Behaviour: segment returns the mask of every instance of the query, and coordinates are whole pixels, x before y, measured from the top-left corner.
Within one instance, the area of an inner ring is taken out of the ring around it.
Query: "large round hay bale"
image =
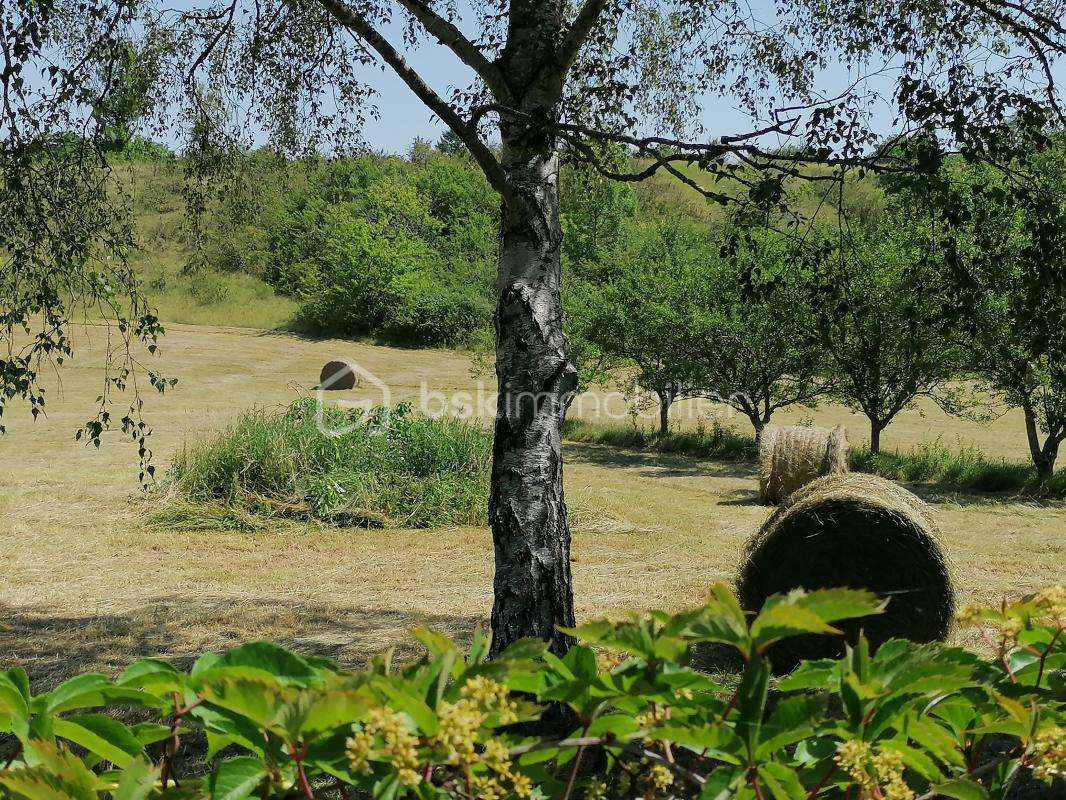
[[[845,427],[841,426],[831,429],[808,426],[767,426],[762,432],[759,443],[759,470],[760,502],[767,504],[778,503],[800,488],[819,477],[846,472],[848,446]]]
[[[812,636],[783,641],[771,656],[776,670],[789,670],[800,659],[837,657],[843,653],[844,641],[854,642],[862,629],[874,648],[890,638],[904,638],[919,642],[941,641],[948,635],[955,610],[954,592],[947,563],[927,506],[911,493],[889,481],[870,475],[852,473],[822,477],[797,492],[775,511],[748,544],[737,581],[738,596],[745,609],[756,613],[769,596],[795,590],[843,587],[867,589],[889,600],[885,613],[837,624],[846,637]]]
[[[331,360],[324,365],[320,373],[319,388],[325,390],[346,390],[355,388],[358,384],[359,380],[358,376],[351,364],[342,360]]]

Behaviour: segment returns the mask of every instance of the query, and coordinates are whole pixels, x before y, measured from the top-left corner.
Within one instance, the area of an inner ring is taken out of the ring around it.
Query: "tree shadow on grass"
[[[413,660],[422,651],[407,630],[423,625],[467,643],[478,624],[487,628],[487,620],[480,616],[431,615],[390,609],[367,609],[334,604],[290,602],[284,599],[167,596],[155,598],[137,609],[86,615],[58,613],[52,608],[0,606],[0,669],[20,665],[29,672],[35,691],[45,691],[75,674],[92,671],[115,675],[138,658],[159,657],[185,669],[203,652],[224,650],[252,641],[267,639],[298,652],[333,659],[345,667],[358,668],[388,647],[395,647],[397,660]]]
[[[925,502],[936,505],[954,505],[962,507],[979,507],[1000,508],[1012,505],[1025,505],[1042,508],[1059,509],[1066,509],[1066,500],[1041,498],[1017,492],[999,492],[958,489],[944,484],[928,483],[916,483],[895,481]]]
[[[754,466],[743,462],[718,461],[670,453],[662,453],[652,450],[641,450],[602,445],[564,441],[564,456],[569,463],[580,463],[633,469],[642,468],[639,474],[643,477],[697,477],[748,478],[755,474]]]

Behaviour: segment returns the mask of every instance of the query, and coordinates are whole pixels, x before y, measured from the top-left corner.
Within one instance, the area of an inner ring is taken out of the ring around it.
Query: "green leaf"
[[[203,725],[208,736],[209,747],[213,747],[225,738],[225,745],[236,744],[261,757],[263,756],[264,740],[262,728],[246,717],[223,708],[213,707],[205,704],[194,709],[192,713]],[[211,752],[217,752],[221,746]]]
[[[563,660],[577,678],[587,680],[594,680],[598,673],[598,664],[594,651],[588,647],[577,645],[570,649]]]
[[[12,677],[11,672],[5,673],[0,672],[0,730],[9,731],[13,733],[21,739],[25,738],[28,733],[29,708],[27,695],[23,694],[21,687]]]
[[[142,659],[128,666],[114,683],[119,686],[127,686],[158,694],[169,692],[183,692],[185,685],[185,676],[168,663],[155,659]]]
[[[653,740],[668,742],[685,747],[695,752],[702,753],[711,758],[731,764],[738,765],[743,762],[745,745],[732,728],[725,724],[699,725],[666,725],[655,728],[649,736]]]
[[[945,776],[930,756],[920,750],[913,748],[897,739],[884,740],[880,743],[883,748],[899,752],[906,767],[917,773],[930,782],[934,783],[942,780]]]
[[[45,710],[50,713],[58,713],[68,710],[93,706],[100,706],[106,703],[103,691],[111,685],[105,675],[93,673],[89,673],[74,677],[60,684],[47,695]]]
[[[757,758],[766,759],[782,748],[800,741],[812,733],[814,724],[823,717],[827,701],[823,695],[803,695],[787,698],[780,702],[763,726],[762,733],[763,739],[756,753]]]
[[[956,779],[935,785],[931,788],[936,794],[961,800],[988,800],[989,795],[987,789],[979,784],[965,779]]]
[[[239,757],[221,762],[210,778],[208,784],[211,800],[242,800],[252,794],[266,775],[266,769],[258,759],[250,757]]]
[[[212,679],[203,686],[204,697],[209,703],[247,718],[259,727],[269,729],[275,726],[288,699],[286,691],[279,683],[268,678],[254,678],[243,676]]]
[[[130,730],[140,743],[145,746],[164,740],[170,735],[170,729],[168,725],[147,722],[137,724],[130,726]]]
[[[317,693],[307,709],[301,728],[301,733],[317,733],[348,725],[358,720],[371,707],[371,700],[364,692],[356,690],[335,690]]]
[[[33,760],[33,765],[25,768],[0,771],[0,785],[14,793],[32,800],[97,800],[97,790],[103,787],[98,779],[79,758],[67,750],[59,748],[51,742],[34,740],[26,746],[28,760]]]
[[[548,647],[548,643],[534,638],[525,638],[512,643],[502,653],[496,657],[495,661],[536,661],[540,659]]]
[[[62,683],[49,693],[39,698],[44,701],[44,712],[58,714],[66,711],[103,706],[112,703],[123,703],[158,708],[162,705],[160,698],[152,694],[134,688],[112,685],[105,675],[90,673],[72,678]]]
[[[707,777],[700,795],[700,800],[733,800],[737,797],[738,787],[744,776],[744,771],[730,767],[718,767]]]
[[[28,676],[25,670],[19,667],[15,667],[4,672],[0,672],[0,675],[10,683],[23,698],[26,703],[29,703],[31,696],[29,681]]]
[[[319,672],[300,656],[269,642],[254,642],[231,650],[222,655],[213,666],[213,670],[229,667],[249,667],[266,672],[279,681],[285,683],[302,683],[313,680],[319,676]]]
[[[115,791],[112,796],[112,800],[145,800],[151,792],[159,776],[159,769],[139,757],[129,762],[122,773]]]
[[[410,630],[411,635],[423,645],[431,655],[441,655],[458,652],[458,647],[450,638],[438,633],[422,627],[415,627]]]
[[[961,767],[965,766],[965,761],[961,749],[961,744],[945,729],[929,718],[919,717],[908,724],[906,730],[907,735],[919,745],[943,763],[947,765]]]
[[[737,691],[737,732],[746,742],[751,753],[755,752],[760,732],[768,690],[770,675],[769,663],[762,657],[753,657],[748,664]]]
[[[883,600],[870,591],[845,588],[832,588],[808,592],[795,601],[795,605],[811,611],[825,622],[831,623],[847,619],[860,618],[883,612],[889,601]]]
[[[839,634],[840,631],[827,624],[813,611],[783,601],[771,602],[778,598],[771,598],[752,624],[751,635],[755,647],[761,652],[772,643],[790,637],[806,634]]]
[[[119,767],[126,767],[134,757],[143,755],[143,745],[127,726],[108,716],[101,714],[86,714],[56,719],[53,727],[55,735],[75,743]]]
[[[838,675],[840,666],[838,661],[823,659],[803,662],[792,672],[778,682],[778,689],[782,692],[790,692],[814,689],[825,689]]]
[[[804,800],[806,793],[796,772],[788,766],[774,762],[766,762],[758,766],[757,772],[776,800]]]

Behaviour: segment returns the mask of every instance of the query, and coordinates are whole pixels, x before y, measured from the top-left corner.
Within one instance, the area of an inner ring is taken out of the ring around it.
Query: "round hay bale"
[[[319,388],[325,390],[346,390],[355,388],[359,382],[359,377],[350,363],[342,360],[332,360],[325,364],[320,373]]]
[[[773,504],[780,502],[797,490],[819,477],[846,472],[848,447],[845,428],[841,425],[833,429],[805,426],[767,426],[762,432],[759,443],[759,471],[760,503]]]
[[[867,589],[889,600],[883,614],[838,623],[846,637],[816,636],[799,637],[781,642],[770,656],[776,670],[788,671],[801,659],[842,656],[845,642],[855,642],[861,629],[874,648],[891,638],[904,638],[921,643],[946,639],[954,616],[955,601],[948,563],[938,542],[938,534],[925,504],[911,493],[889,481],[870,475],[850,473],[823,477],[800,489],[775,511],[747,545],[737,582],[738,597],[745,610],[757,612],[769,596],[801,588],[810,590],[840,587]]]

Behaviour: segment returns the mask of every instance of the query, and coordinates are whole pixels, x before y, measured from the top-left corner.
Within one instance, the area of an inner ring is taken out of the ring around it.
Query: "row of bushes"
[[[771,598],[754,620],[747,617],[727,588],[718,585],[706,607],[675,615],[657,612],[620,622],[595,622],[570,631],[580,643],[560,658],[538,641],[520,641],[489,662],[487,638],[477,632],[467,651],[428,629],[412,631],[426,651],[418,662],[400,667],[383,655],[362,672],[346,672],[330,662],[259,643],[200,657],[186,673],[157,658],[137,661],[112,680],[101,674],[80,675],[38,695],[20,668],[0,672],[0,729],[8,740],[0,775],[0,798],[110,800],[356,797],[392,798],[694,798],[750,800],[900,800],[1005,798],[1025,783],[1061,798],[1066,767],[1066,711],[1062,691],[1066,652],[1066,589],[1059,587],[997,610],[967,610],[964,617],[996,640],[998,656],[987,660],[963,649],[890,640],[873,655],[861,637],[842,659],[806,662],[775,684],[771,668],[775,644],[801,635],[836,635],[833,622],[878,614],[883,603],[868,592],[840,589]],[[692,668],[699,647],[728,649],[743,667],[742,674],[714,678]],[[199,744],[200,773],[188,770],[190,740]],[[115,710],[137,708],[136,723],[121,722]]]
[[[1041,478],[1030,464],[987,458],[975,447],[962,447],[955,452],[938,441],[920,444],[906,452],[892,451],[872,452],[867,448],[853,448],[849,453],[850,469],[904,482],[928,484],[944,488],[978,492],[1017,493],[1036,498],[1066,498],[1066,470],[1060,470],[1049,479]],[[665,435],[634,423],[604,424],[569,418],[564,427],[564,437],[575,442],[653,450],[664,453],[677,453],[695,457],[736,461],[754,461],[757,449],[754,438],[739,433],[715,420],[709,426],[701,420],[692,430],[672,429]]]

